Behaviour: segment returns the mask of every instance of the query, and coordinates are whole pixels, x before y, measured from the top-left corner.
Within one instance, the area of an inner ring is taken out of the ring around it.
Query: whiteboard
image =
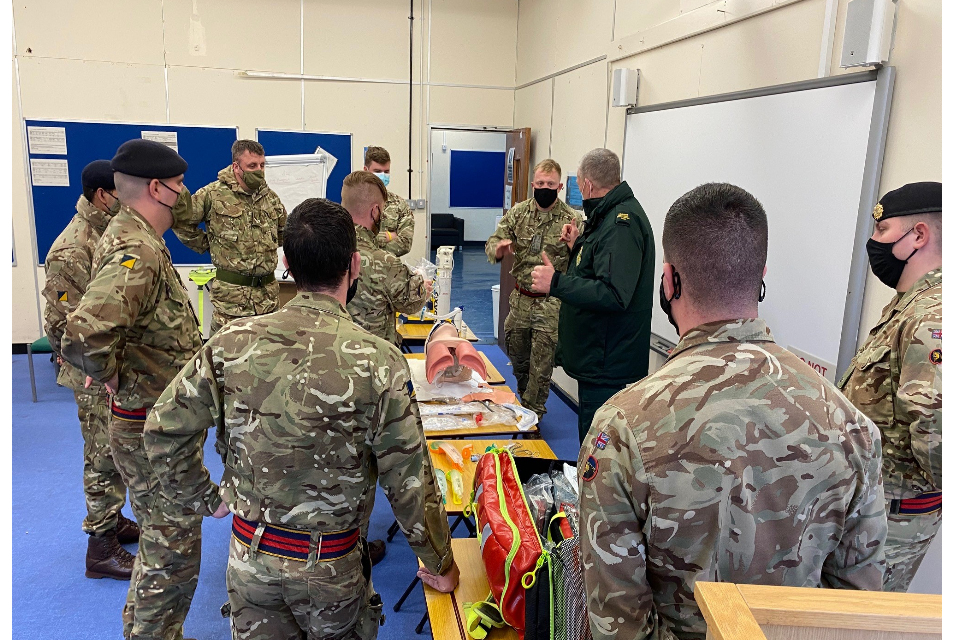
[[[752,92],[738,98],[720,97],[718,102],[696,101],[630,110],[626,119],[622,178],[628,182],[647,214],[656,237],[657,265],[663,264],[661,238],[666,213],[676,198],[705,182],[728,182],[746,189],[762,203],[767,214],[769,234],[765,300],[760,305],[760,313],[780,345],[795,348],[833,366],[841,374],[852,353],[841,357],[841,337],[852,316],[856,315],[852,343],[855,347],[866,265],[864,232],[873,223],[864,207],[876,202],[878,158],[868,147],[876,147],[875,99],[877,94],[877,75],[858,74],[857,82],[769,93]],[[679,337],[659,308],[658,287],[654,289],[653,333],[675,344]]]

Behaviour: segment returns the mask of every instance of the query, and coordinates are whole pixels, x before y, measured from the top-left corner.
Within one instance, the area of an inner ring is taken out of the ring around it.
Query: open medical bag
[[[522,640],[586,640],[590,638],[580,560],[579,538],[576,531],[577,509],[575,464],[537,458],[515,457],[506,449],[490,448],[478,461],[470,507],[475,518],[481,554],[491,591],[486,601],[465,604],[468,630],[472,638],[483,640],[490,628],[508,625],[516,629]]]

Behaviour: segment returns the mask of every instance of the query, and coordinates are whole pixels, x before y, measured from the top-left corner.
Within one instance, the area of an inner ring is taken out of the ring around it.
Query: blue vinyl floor
[[[27,361],[25,355],[14,355],[12,365],[13,518],[12,522],[13,572],[13,637],[17,639],[56,638],[76,640],[118,640],[122,638],[120,613],[128,586],[120,581],[86,579],[83,574],[87,538],[79,528],[85,513],[82,489],[82,442],[72,392],[55,385],[54,369],[46,354],[34,356],[39,403],[31,403]],[[228,622],[220,617],[219,608],[227,599],[224,579],[231,522],[206,518],[203,525],[203,558],[199,585],[184,627],[188,637],[204,639],[226,639],[230,636]],[[373,569],[373,580],[385,603],[386,625],[380,629],[380,639],[417,638],[414,629],[426,609],[421,588],[417,587],[399,613],[391,609],[416,572],[416,559],[401,534],[388,544],[387,558]],[[454,304],[464,304],[466,319],[479,337],[493,341],[491,284],[496,282],[498,267],[481,262],[482,252],[469,249],[455,255]],[[575,460],[579,449],[575,413],[552,392],[547,404],[548,412],[541,424],[542,434],[560,459]],[[379,493],[370,526],[371,537],[383,538],[393,519],[387,500]],[[515,384],[506,355],[496,345],[479,345],[514,388]],[[223,470],[211,438],[207,440],[206,461],[213,477],[218,479]],[[462,525],[453,535],[467,535]],[[429,624],[422,637],[429,638]],[[128,505],[124,512],[132,518]]]

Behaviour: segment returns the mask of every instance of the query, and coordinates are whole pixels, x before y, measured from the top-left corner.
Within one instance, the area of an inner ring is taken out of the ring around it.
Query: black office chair
[[[441,213],[431,215],[431,250],[441,246],[453,246],[462,250],[462,246],[464,241],[464,220],[456,217],[453,214]]]

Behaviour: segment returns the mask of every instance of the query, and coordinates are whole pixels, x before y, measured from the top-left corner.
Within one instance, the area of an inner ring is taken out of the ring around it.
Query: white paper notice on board
[[[152,140],[164,144],[178,152],[178,145],[177,132],[157,131],[142,131],[141,134],[142,139],[147,140]]]
[[[832,382],[836,379],[836,363],[831,363],[812,355],[793,346],[787,345],[787,349],[799,357],[800,359],[825,378]]]
[[[65,127],[27,126],[29,154],[67,155],[67,149]]]
[[[506,185],[505,188],[504,198],[504,202],[503,209],[509,209],[513,206],[512,203],[512,185]]]
[[[67,159],[41,159],[31,158],[30,162],[32,182],[33,186],[45,186],[66,187],[70,186],[69,180],[68,163]]]

